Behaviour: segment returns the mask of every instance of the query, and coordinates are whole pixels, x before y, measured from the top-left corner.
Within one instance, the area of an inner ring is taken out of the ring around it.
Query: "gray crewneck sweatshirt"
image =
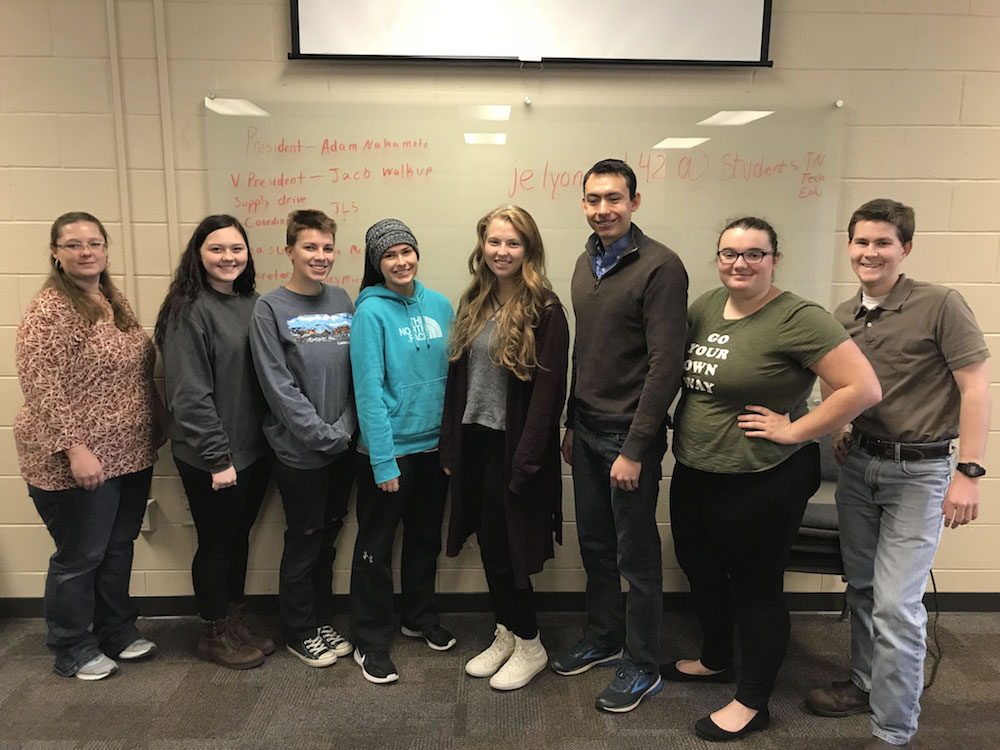
[[[180,460],[204,471],[219,472],[232,465],[239,472],[264,456],[266,447],[262,433],[262,424],[266,407],[254,370],[249,345],[249,331],[251,315],[258,296],[231,296],[207,289],[192,305],[187,314],[170,327],[164,339],[162,355],[165,378],[165,392],[169,418],[168,434],[173,454]]]
[[[302,469],[321,468],[345,451],[358,424],[351,387],[350,338],[354,307],[347,293],[340,287],[324,284],[319,295],[301,295],[281,286],[263,295],[254,308],[250,341],[258,378],[269,408],[264,424],[264,434],[279,460],[290,467]]]

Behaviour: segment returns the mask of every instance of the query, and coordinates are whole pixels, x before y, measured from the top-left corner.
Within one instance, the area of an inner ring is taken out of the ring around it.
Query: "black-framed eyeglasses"
[[[95,252],[105,249],[108,244],[104,241],[92,241],[85,244],[78,242],[72,242],[56,245],[57,248],[66,250],[72,252],[79,252],[86,246],[90,251]]]
[[[747,264],[759,264],[767,255],[774,255],[774,251],[766,251],[755,249],[740,252],[730,249],[725,249],[717,251],[716,255],[721,262],[728,265],[735,263],[737,259],[742,257]]]

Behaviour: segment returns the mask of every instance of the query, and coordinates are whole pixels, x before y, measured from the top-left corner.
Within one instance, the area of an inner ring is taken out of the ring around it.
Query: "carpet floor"
[[[454,614],[443,617],[459,642],[450,652],[433,652],[420,641],[398,636],[391,651],[401,679],[388,687],[369,684],[350,656],[327,669],[310,669],[281,648],[260,668],[239,672],[200,662],[191,656],[198,626],[194,618],[150,618],[139,621],[144,635],[158,643],[158,654],[148,662],[124,664],[118,676],[97,683],[63,678],[54,673],[44,642],[44,622],[36,619],[0,619],[0,748],[31,750],[266,750],[281,748],[367,750],[594,750],[626,748],[711,748],[693,734],[693,721],[730,701],[733,686],[669,684],[631,713],[613,715],[595,711],[593,700],[613,676],[610,668],[597,668],[576,677],[562,677],[546,670],[521,690],[503,694],[464,674],[463,663],[490,643],[494,623],[486,614]],[[997,750],[1000,746],[1000,614],[943,613],[937,635],[944,654],[934,685],[924,695],[917,746],[923,750]],[[801,702],[808,689],[846,676],[849,626],[832,614],[797,614],[793,616],[792,641],[771,702],[772,726],[737,743],[743,749],[834,750],[861,748],[870,736],[868,716],[826,720],[808,713]],[[689,613],[666,613],[662,636],[664,659],[697,654],[697,624]],[[582,615],[545,613],[538,618],[543,642],[550,652],[567,647],[581,636]],[[255,623],[262,632],[277,631],[274,617],[259,617]]]

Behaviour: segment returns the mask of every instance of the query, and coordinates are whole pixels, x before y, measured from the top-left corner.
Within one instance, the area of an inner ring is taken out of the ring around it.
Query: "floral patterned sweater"
[[[15,350],[16,365],[25,402],[13,425],[21,475],[30,486],[52,491],[76,487],[64,449],[83,443],[100,459],[106,479],[142,470],[153,464],[163,440],[161,424],[163,409],[152,380],[155,352],[152,342],[139,325],[121,332],[109,318],[92,325],[79,315],[61,292],[47,287],[34,296],[18,328]],[[131,311],[122,295],[118,299]]]

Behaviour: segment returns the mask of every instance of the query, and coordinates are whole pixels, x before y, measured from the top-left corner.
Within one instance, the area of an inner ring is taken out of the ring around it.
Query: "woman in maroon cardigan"
[[[466,672],[475,677],[491,677],[490,686],[501,691],[524,687],[547,663],[547,653],[539,641],[530,575],[539,572],[553,554],[553,537],[561,543],[561,488],[558,426],[565,398],[569,331],[563,309],[544,273],[544,250],[537,226],[529,213],[514,205],[493,210],[477,223],[478,243],[468,262],[473,279],[461,299],[453,333],[440,445],[441,464],[451,476],[452,503],[446,554],[456,557],[469,534],[476,532],[497,622],[493,644],[466,664]]]

